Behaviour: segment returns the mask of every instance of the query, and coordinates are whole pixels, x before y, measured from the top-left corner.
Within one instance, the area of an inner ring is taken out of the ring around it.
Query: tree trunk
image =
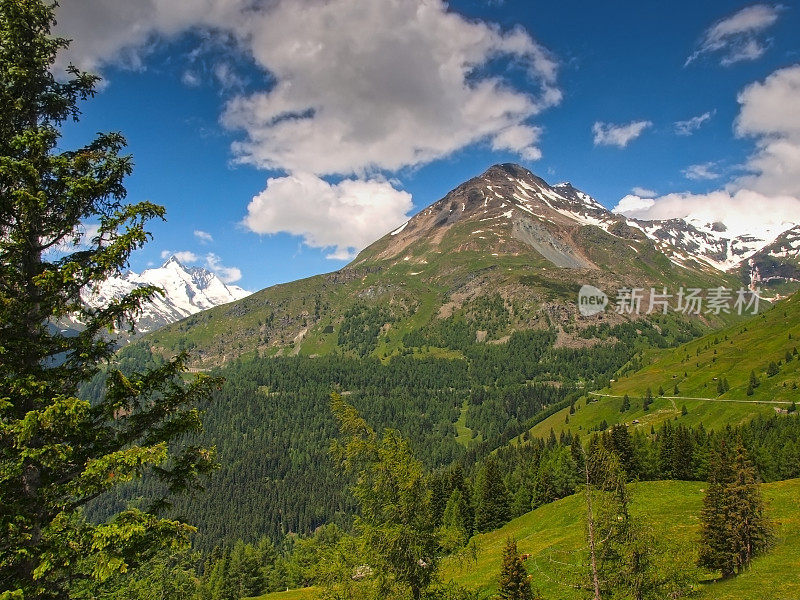
[[[586,488],[587,516],[589,544],[590,550],[592,578],[594,596],[594,600],[601,600],[599,579],[596,556],[595,541],[594,524],[591,497],[591,489],[588,467],[588,461],[584,449],[582,448],[584,459],[584,465]]]

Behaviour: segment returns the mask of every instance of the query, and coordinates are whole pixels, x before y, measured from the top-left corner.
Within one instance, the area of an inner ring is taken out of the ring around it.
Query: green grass
[[[583,516],[585,507],[583,495],[578,494],[537,509],[512,521],[500,529],[474,538],[478,548],[477,561],[448,558],[442,564],[441,577],[467,587],[491,593],[495,591],[503,547],[509,536],[516,539],[520,553],[532,555],[525,563],[534,585],[546,600],[579,600],[586,595],[570,586],[570,577],[580,576],[581,568],[565,568],[562,563],[580,563],[585,545]],[[739,576],[725,581],[714,581],[714,574],[705,574],[694,598],[721,600],[795,600],[800,597],[800,479],[763,485],[763,490],[775,531],[775,545],[768,553],[755,559],[750,570]],[[701,503],[705,484],[698,482],[661,481],[631,484],[632,515],[647,522],[662,539],[669,540],[678,550],[672,555],[687,565],[695,562]],[[295,600],[319,597],[319,589],[307,589],[263,595],[260,600]]]
[[[319,597],[319,589],[312,587],[296,589],[280,592],[276,592],[260,596],[256,599],[252,600],[298,600],[315,599]]]
[[[641,398],[630,397],[631,409],[623,413],[619,412],[623,400],[617,397],[591,396],[597,400],[587,403],[585,398],[577,402],[575,414],[569,415],[569,423],[565,422],[570,409],[562,410],[539,423],[530,430],[531,436],[543,438],[549,436],[551,427],[557,436],[564,430],[582,434],[595,429],[604,419],[609,426],[621,423],[628,425],[631,429],[642,428],[649,432],[651,426],[658,427],[668,419],[689,426],[703,425],[706,429],[718,430],[729,424],[733,426],[746,423],[758,415],[770,416],[775,413],[774,406],[767,404],[756,404],[707,400],[699,400],[656,398],[647,412],[643,411]],[[687,408],[688,414],[683,417],[682,412],[683,405]]]
[[[532,585],[539,589],[545,599],[576,599],[585,597],[565,582],[565,574],[571,571],[558,563],[578,563],[582,554],[576,551],[585,546],[583,516],[585,508],[583,496],[579,494],[542,507],[511,522],[501,529],[476,537],[479,553],[477,563],[459,565],[455,560],[447,560],[443,566],[443,577],[469,587],[494,591],[500,568],[502,550],[507,537],[515,537],[520,553],[531,554],[526,566],[532,578]],[[776,523],[776,545],[768,554],[756,559],[748,572],[732,580],[716,582],[701,583],[698,598],[750,600],[797,599],[800,595],[800,479],[763,485],[770,516]],[[682,548],[681,556],[691,564],[696,558],[696,550],[693,545],[697,538],[704,483],[667,481],[638,483],[630,486],[633,498],[632,515],[646,520],[659,534]]]
[[[531,434],[537,437],[548,437],[551,427],[558,435],[562,431],[583,432],[595,428],[604,420],[610,425],[620,423],[649,428],[675,418],[687,425],[703,424],[708,430],[744,423],[759,415],[775,414],[775,408],[786,409],[791,402],[800,400],[800,392],[794,385],[800,386],[800,355],[785,363],[786,351],[792,354],[800,339],[800,296],[795,296],[746,321],[730,326],[673,349],[649,350],[642,358],[643,368],[625,374],[591,399],[597,400],[587,404],[587,397],[576,403],[576,412],[567,419],[568,409],[558,412],[531,429]],[[648,412],[642,411],[642,398],[649,387],[655,396],[662,387],[666,397],[656,399]],[[752,395],[747,395],[748,380],[753,370],[761,382]],[[770,361],[782,362],[778,375],[769,377],[765,374]],[[717,394],[717,382],[723,378],[729,382],[730,390],[723,394]],[[625,393],[630,397],[631,409],[623,414],[619,410]],[[684,404],[689,412],[685,417],[680,415]]]
[[[466,399],[461,408],[459,417],[455,424],[455,428],[457,433],[456,438],[456,442],[468,448],[473,443],[480,443],[482,440],[482,433],[473,438],[473,430],[466,426],[466,420],[468,409],[468,402]]]
[[[661,385],[668,395],[673,395],[673,388],[677,384],[680,396],[748,400],[779,401],[788,402],[800,398],[800,391],[791,387],[796,383],[800,386],[800,361],[797,356],[791,361],[782,365],[779,374],[767,378],[766,371],[769,362],[785,361],[786,352],[794,352],[800,338],[800,296],[794,296],[746,322],[731,326],[673,349],[651,353],[645,359],[645,364],[641,370],[623,377],[613,383],[608,393],[620,395],[641,396],[649,386],[655,393]],[[762,382],[751,397],[746,392],[751,369]],[[719,397],[717,393],[717,378],[727,378],[731,390]]]

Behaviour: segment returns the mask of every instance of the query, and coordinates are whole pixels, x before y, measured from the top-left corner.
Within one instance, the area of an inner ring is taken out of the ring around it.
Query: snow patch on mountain
[[[215,273],[200,267],[186,267],[173,255],[161,267],[145,270],[140,274],[128,272],[109,278],[93,289],[84,289],[81,295],[84,302],[91,307],[98,308],[108,305],[112,301],[123,297],[135,289],[147,286],[156,286],[162,289],[163,293],[156,294],[152,300],[143,306],[142,314],[136,321],[136,333],[146,333],[199,312],[246,297],[250,292],[234,285],[225,284]]]

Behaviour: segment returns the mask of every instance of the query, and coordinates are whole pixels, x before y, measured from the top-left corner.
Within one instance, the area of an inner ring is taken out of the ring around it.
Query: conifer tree
[[[501,570],[498,582],[498,597],[504,600],[532,600],[534,598],[527,572],[518,552],[516,540],[509,538],[506,543],[503,552]]]
[[[646,391],[645,395],[643,399],[643,410],[648,411],[650,406],[653,402],[653,394],[651,388],[648,387]]]
[[[111,369],[105,394],[94,404],[79,397],[78,391],[112,356],[116,345],[102,334],[111,328],[134,322],[138,308],[158,290],[144,287],[97,310],[83,305],[79,291],[95,286],[127,266],[129,255],[147,241],[146,222],[164,216],[164,208],[148,203],[126,204],[123,180],[132,170],[131,157],[121,155],[126,142],[119,133],[101,134],[77,150],[60,150],[60,129],[65,122],[79,119],[79,103],[93,96],[98,78],[70,67],[62,81],[52,75],[57,55],[69,42],[50,35],[55,7],[44,0],[0,0],[0,371],[0,590],[24,595],[27,600],[64,598],[73,587],[99,584],[166,549],[188,543],[192,527],[159,516],[170,494],[192,488],[198,475],[213,468],[213,451],[177,443],[185,434],[199,431],[201,425],[196,403],[210,392],[216,382],[202,376],[185,386],[180,378],[187,358],[182,355],[151,372],[126,376]],[[81,508],[107,492],[148,472],[161,480],[164,495],[143,500],[139,508],[122,511],[101,524],[86,521]],[[76,314],[85,327],[75,335],[62,334],[59,320]],[[87,223],[97,227],[94,236],[85,234]]]
[[[332,411],[339,423],[341,438],[332,444],[331,453],[345,472],[355,476],[355,483],[352,489],[361,510],[354,524],[366,550],[365,557],[378,576],[378,597],[384,597],[399,586],[417,600],[435,578],[437,567],[436,545],[431,506],[431,495],[421,463],[412,455],[408,443],[396,431],[387,429],[380,439],[353,407],[344,402],[335,392],[331,397]]]
[[[770,525],[764,513],[765,508],[754,468],[748,457],[744,447],[740,442],[735,449],[733,469],[733,478],[726,490],[726,507],[728,523],[727,529],[733,555],[735,572],[740,573],[749,567],[753,558],[768,546],[770,539]]]
[[[511,499],[495,458],[490,456],[476,478],[475,503],[475,527],[478,532],[490,531],[499,527],[506,523],[511,517],[510,503]]]
[[[774,361],[770,361],[767,368],[766,373],[768,377],[776,376],[779,372],[779,368],[778,364]]]
[[[441,530],[439,535],[441,544],[446,550],[451,551],[464,546],[470,538],[469,531],[472,527],[468,525],[468,506],[465,498],[460,489],[455,488],[448,500],[444,511]]]
[[[751,370],[751,372],[749,378],[749,387],[753,388],[753,389],[757,388],[760,384],[760,382],[756,375],[754,370]]]
[[[709,474],[709,483],[704,497],[701,515],[701,527],[699,565],[722,573],[724,579],[747,568],[754,556],[767,547],[770,537],[770,526],[764,514],[764,505],[753,467],[741,442],[732,449],[729,440],[724,440],[713,454]]]

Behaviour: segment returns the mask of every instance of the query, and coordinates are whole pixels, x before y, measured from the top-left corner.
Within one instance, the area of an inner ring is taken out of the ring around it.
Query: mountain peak
[[[142,334],[204,310],[240,299],[251,293],[237,286],[225,284],[214,272],[202,267],[187,267],[173,254],[160,267],[148,269],[139,274],[130,271],[119,277],[113,277],[105,281],[96,290],[84,290],[81,295],[85,303],[96,308],[104,306],[111,301],[122,297],[138,287],[147,286],[155,286],[163,290],[143,306],[142,314],[137,320],[137,330]]]
[[[171,255],[161,266],[160,268],[166,268],[170,266],[170,265],[174,265],[179,268],[185,271],[186,267],[181,263],[175,255]]]

